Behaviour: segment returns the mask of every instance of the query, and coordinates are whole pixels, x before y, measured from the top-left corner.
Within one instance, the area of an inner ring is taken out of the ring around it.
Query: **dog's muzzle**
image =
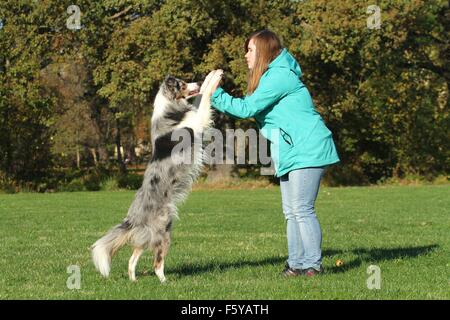
[[[194,82],[195,83],[188,83],[187,86],[187,95],[186,99],[188,99],[194,97],[198,95],[200,91],[200,87],[199,84]]]

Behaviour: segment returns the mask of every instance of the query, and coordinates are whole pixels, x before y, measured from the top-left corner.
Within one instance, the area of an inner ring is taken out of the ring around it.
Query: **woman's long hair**
[[[253,39],[256,47],[255,64],[253,68],[249,72],[248,76],[247,95],[251,95],[256,89],[259,83],[261,77],[267,69],[269,64],[276,58],[282,49],[282,45],[280,40],[276,34],[268,30],[262,30],[253,33],[249,36],[245,43],[245,47],[246,53],[248,50],[248,46],[251,39]]]

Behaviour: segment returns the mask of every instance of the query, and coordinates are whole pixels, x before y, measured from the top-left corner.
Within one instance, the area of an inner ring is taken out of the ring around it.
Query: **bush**
[[[73,179],[72,181],[67,184],[63,185],[61,185],[58,189],[58,191],[65,192],[70,192],[85,191],[86,189],[83,181],[81,180],[83,179]]]
[[[14,181],[11,179],[7,177],[4,174],[0,173],[0,193],[3,193],[12,194],[17,192],[17,187]]]
[[[82,178],[84,186],[85,186],[86,190],[91,191],[98,191],[100,190],[101,178],[100,174],[98,172],[94,171],[94,172],[89,173]]]
[[[393,177],[382,179],[377,183],[380,185],[429,185],[433,184],[438,185],[448,184],[450,180],[450,177],[442,175],[435,178],[431,177],[426,177],[419,175],[408,174],[403,177]]]
[[[131,190],[135,190],[139,189],[142,185],[143,181],[143,176],[135,174],[130,174],[118,177],[118,184],[119,188],[121,188]]]
[[[116,177],[110,177],[105,180],[101,182],[100,189],[104,191],[116,191],[120,190],[118,181]]]

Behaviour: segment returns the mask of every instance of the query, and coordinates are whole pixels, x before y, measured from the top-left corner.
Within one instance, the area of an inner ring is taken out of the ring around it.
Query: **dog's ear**
[[[162,85],[162,88],[165,95],[170,99],[177,99],[180,93],[181,86],[180,81],[180,80],[170,75],[168,75],[165,79]]]
[[[174,77],[171,75],[167,75],[164,80],[165,83],[169,83],[175,81],[175,77]]]
[[[178,80],[174,77],[170,75],[167,75],[164,81],[165,85],[169,88],[178,88],[179,86]]]

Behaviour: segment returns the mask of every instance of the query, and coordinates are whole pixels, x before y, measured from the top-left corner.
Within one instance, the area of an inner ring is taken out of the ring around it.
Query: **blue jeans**
[[[313,268],[319,271],[321,264],[321,249],[322,235],[320,225],[315,212],[315,203],[318,193],[321,179],[325,170],[325,167],[313,167],[294,170],[280,177],[280,185],[281,189],[283,210],[287,223],[288,263],[291,268],[298,269],[304,269]]]

